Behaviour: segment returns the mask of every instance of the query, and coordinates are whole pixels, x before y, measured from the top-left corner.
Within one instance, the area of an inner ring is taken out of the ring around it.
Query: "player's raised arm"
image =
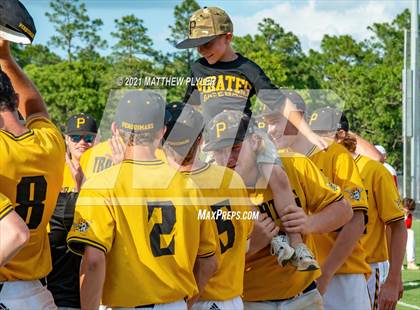
[[[13,58],[11,54],[9,41],[0,40],[0,64],[1,68],[9,77],[18,96],[18,109],[19,111],[25,119],[34,114],[39,114],[49,118],[46,106],[40,94],[34,84],[29,79]]]

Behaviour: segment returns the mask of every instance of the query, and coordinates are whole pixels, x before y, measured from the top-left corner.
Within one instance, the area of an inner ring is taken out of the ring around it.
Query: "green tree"
[[[199,4],[194,0],[183,0],[180,4],[175,6],[174,10],[174,14],[175,22],[173,26],[168,26],[171,32],[170,37],[166,40],[174,46],[181,41],[188,37],[189,31],[189,20],[192,14],[196,11],[200,9]],[[198,57],[198,53],[193,49],[188,49],[184,50],[181,50],[172,54],[172,59],[176,74],[186,76],[189,72],[189,70],[192,64]]]
[[[352,129],[373,143],[384,145],[390,154],[389,159],[397,169],[401,169],[401,163],[402,141],[401,137],[402,121],[402,95],[401,88],[402,82],[403,52],[403,30],[409,26],[410,18],[409,11],[405,10],[389,23],[376,23],[368,28],[372,34],[370,38],[359,43],[350,36],[325,36],[322,41],[320,51],[310,51],[307,62],[316,74],[316,78],[324,89],[330,89],[340,96],[345,104],[345,109],[350,120]]]
[[[112,48],[116,57],[128,59],[130,63],[141,55],[152,56],[156,56],[156,51],[152,47],[153,43],[151,39],[147,34],[147,28],[143,25],[144,21],[132,14],[130,15],[124,16],[120,19],[115,19],[116,32],[112,32],[111,36],[118,39],[118,41]]]
[[[75,113],[83,112],[91,115],[98,121],[101,119],[103,110],[108,96],[109,91],[106,87],[102,77],[104,76],[109,67],[109,65],[103,61],[86,61],[82,62],[78,61],[68,62],[65,61],[57,64],[40,66],[30,64],[24,68],[30,78],[34,81],[46,103],[50,114],[55,123],[63,127],[69,116]]]
[[[12,44],[12,52],[14,57],[19,64],[22,68],[29,64],[33,64],[39,66],[58,63],[62,61],[60,57],[56,54],[51,51],[48,47],[40,44],[30,45],[21,46],[16,44]]]
[[[277,86],[282,87],[303,89],[304,88],[318,88],[319,84],[308,67],[306,61],[306,57],[302,51],[300,42],[296,35],[291,32],[287,32],[278,24],[273,19],[265,18],[258,25],[258,32],[255,36],[248,35],[241,37],[235,37],[233,41],[234,49],[241,53],[259,65],[267,75]]]
[[[86,53],[91,56],[96,55],[94,50],[104,48],[108,45],[105,40],[101,39],[97,33],[101,28],[103,24],[102,19],[97,19],[91,20],[87,13],[87,10],[84,3],[79,3],[79,0],[52,0],[50,3],[51,12],[46,12],[45,14],[53,25],[57,33],[58,34],[52,36],[49,42],[51,45],[57,47],[66,52],[68,62],[71,62],[75,58],[74,55],[82,55]]]

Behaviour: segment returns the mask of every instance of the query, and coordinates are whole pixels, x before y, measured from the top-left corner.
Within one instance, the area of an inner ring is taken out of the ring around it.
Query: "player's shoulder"
[[[300,153],[292,151],[289,149],[280,149],[282,150],[278,150],[279,157],[281,158],[283,164],[287,167],[294,167],[295,169],[302,168],[313,162],[306,156]]]
[[[233,169],[215,164],[210,164],[211,169],[223,177],[223,184],[225,184],[231,189],[245,188],[245,186],[242,177],[235,171]]]
[[[119,165],[114,165],[106,169],[94,174],[88,178],[87,179],[84,184],[83,183],[82,189],[88,190],[99,189],[106,189],[113,188],[115,183],[115,182],[119,176],[121,168],[121,164],[117,164]]]
[[[360,154],[356,156],[355,161],[359,170],[362,171],[367,170],[372,172],[378,175],[389,175],[389,173],[385,166],[382,163],[368,157],[369,156],[360,155]]]

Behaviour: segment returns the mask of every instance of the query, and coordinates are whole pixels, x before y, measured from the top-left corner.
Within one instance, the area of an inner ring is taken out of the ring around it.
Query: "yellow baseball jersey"
[[[75,189],[76,185],[75,181],[73,177],[70,169],[66,163],[64,166],[63,178],[62,191],[65,192],[71,192]],[[82,169],[83,171],[83,168]]]
[[[385,225],[390,223],[404,219],[405,214],[403,210],[401,198],[396,187],[392,176],[382,164],[365,156],[358,155],[355,159],[355,161],[366,189],[369,204],[368,217],[368,221],[366,229],[362,239],[363,244],[366,250],[368,263],[380,262],[388,260],[388,256]]]
[[[3,218],[12,211],[13,211],[13,208],[11,203],[9,199],[5,196],[0,193],[0,220]]]
[[[290,298],[300,293],[322,274],[319,270],[314,271],[302,272],[297,271],[296,267],[289,264],[284,267],[279,266],[275,257],[271,255],[269,246],[250,257],[246,262],[244,289],[244,300],[249,301],[264,301]],[[281,152],[280,155],[285,171],[289,179],[292,190],[295,196],[296,205],[304,209],[305,213],[309,214],[318,212],[333,202],[343,199],[343,195],[339,187],[329,181],[308,158],[300,154],[288,152]],[[271,188],[263,188],[260,184],[266,182],[261,179],[257,184],[255,190],[249,190],[251,200],[258,208],[261,212],[266,213],[282,229],[280,218],[275,209]],[[305,243],[313,252],[316,257],[317,252],[317,247],[311,234],[303,236]]]
[[[76,253],[82,254],[86,245],[98,248],[106,254],[106,276],[103,290],[102,303],[110,307],[133,307],[141,305],[168,303],[194,296],[198,291],[193,273],[194,264],[197,257],[208,257],[214,255],[216,250],[216,238],[213,226],[211,221],[202,221],[198,220],[200,195],[198,191],[186,188],[189,179],[176,171],[160,160],[150,161],[135,161],[125,160],[121,164],[113,166],[90,178],[81,190],[76,206],[74,223],[67,239],[69,248]]]
[[[367,216],[368,204],[365,189],[356,165],[350,153],[341,145],[332,141],[326,151],[321,151],[315,148],[307,155],[314,163],[326,176],[330,180],[341,188],[345,198],[349,201],[352,206],[354,211],[363,211]],[[370,274],[370,267],[366,260],[366,253],[362,245],[361,240],[359,240],[356,245],[352,253],[338,270],[336,274],[357,274],[359,273]],[[321,265],[323,264],[333,246],[339,232],[338,231],[325,234],[315,234],[314,238],[317,245],[318,255],[318,260]]]
[[[55,207],[58,195],[62,185],[62,174],[65,158],[65,144],[60,132],[52,122],[45,117],[35,116],[27,120],[26,126],[30,131],[20,136],[15,136],[5,131],[0,130],[0,149],[6,151],[0,158],[0,189],[10,199],[15,210],[27,224],[30,231],[30,239],[26,246],[12,259],[4,267],[0,268],[0,281],[27,280],[38,279],[47,275],[52,268],[49,241],[46,228]]]
[[[80,162],[83,171],[86,179],[90,178],[93,174],[98,173],[112,166],[113,165],[112,160],[107,157],[106,154],[112,154],[112,151],[107,140],[97,144],[91,148],[86,151],[82,156]],[[155,154],[157,158],[165,162],[166,162],[166,157],[162,149],[157,149]]]
[[[201,205],[209,205],[212,213],[208,213],[207,219],[212,221],[215,227],[218,241],[217,256],[219,263],[218,270],[208,282],[199,300],[228,300],[242,295],[243,289],[243,282],[245,259],[248,238],[252,230],[253,223],[252,219],[246,218],[252,210],[249,202],[247,190],[240,176],[235,172],[229,168],[207,164],[203,168],[187,173],[193,181],[195,186],[201,191],[203,202]],[[227,213],[225,217],[222,216],[222,211]],[[214,220],[208,217],[215,214]]]

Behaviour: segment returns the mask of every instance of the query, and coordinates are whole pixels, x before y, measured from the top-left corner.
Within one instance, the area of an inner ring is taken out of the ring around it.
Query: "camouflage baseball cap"
[[[218,36],[229,32],[233,32],[233,25],[231,19],[225,11],[216,7],[205,7],[193,13],[189,21],[189,34],[188,38],[177,44],[175,48],[182,49],[197,47],[205,44],[216,38]]]
[[[204,133],[205,141],[204,151],[212,151],[231,146],[242,142],[246,136],[254,132],[254,126],[250,125],[250,117],[239,111],[229,111],[225,110],[214,117],[210,122]]]

